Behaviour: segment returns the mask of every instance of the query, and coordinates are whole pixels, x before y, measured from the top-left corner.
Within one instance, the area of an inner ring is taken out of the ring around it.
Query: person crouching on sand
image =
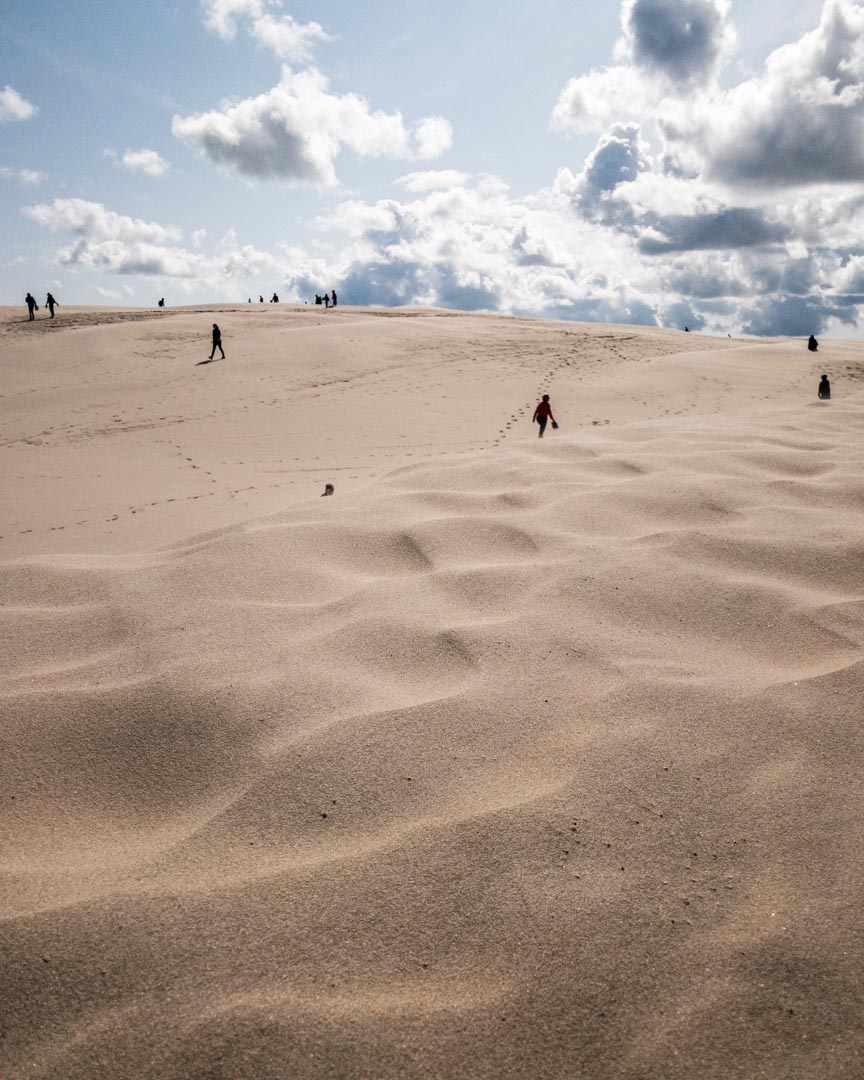
[[[532,419],[532,423],[535,422],[539,425],[539,431],[538,438],[543,438],[547,422],[551,420],[554,427],[558,428],[552,412],[548,394],[544,394],[541,401],[536,407]]]

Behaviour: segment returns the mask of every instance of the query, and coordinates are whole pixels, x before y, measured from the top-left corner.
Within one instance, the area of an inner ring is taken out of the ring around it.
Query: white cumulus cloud
[[[7,84],[0,92],[0,122],[11,121],[23,121],[31,118],[38,113],[38,108],[31,103],[12,87]]]
[[[709,174],[732,184],[785,185],[824,183],[859,183],[864,175],[864,6],[851,0],[826,0],[819,26],[796,41],[775,51],[767,60],[764,73],[737,86],[689,115],[684,111],[681,125],[669,128],[668,138],[691,141],[701,150]]]
[[[251,30],[252,36],[282,59],[296,61],[308,61],[316,42],[329,40],[329,36],[318,23],[300,24],[289,16],[277,17],[264,15],[252,21]]]
[[[88,241],[114,240],[127,241],[131,240],[161,244],[177,242],[183,236],[179,229],[118,214],[106,208],[103,204],[76,198],[54,199],[51,204],[39,204],[23,207],[23,213],[51,232],[71,232]]]
[[[120,166],[131,172],[137,172],[156,177],[166,175],[170,170],[170,164],[162,158],[156,150],[143,148],[138,150],[126,150],[118,162]]]
[[[7,166],[0,166],[0,177],[7,179],[17,179],[22,183],[28,185],[37,185],[46,179],[46,174],[40,171],[26,168],[17,169]]]
[[[296,61],[305,61],[309,59],[316,43],[330,40],[329,36],[319,23],[313,21],[306,24],[299,23],[292,16],[278,13],[281,5],[277,0],[203,0],[202,7],[205,25],[214,33],[226,40],[234,40],[240,22],[245,22],[250,35],[261,44],[270,49],[281,59]]]
[[[332,93],[327,78],[315,68],[297,72],[284,65],[279,84],[268,92],[237,102],[224,104],[220,109],[186,117],[175,116],[171,128],[176,137],[199,149],[216,164],[245,177],[334,186],[336,182],[335,159],[344,147],[362,156],[386,156],[397,157],[428,156],[432,149],[443,144],[450,130],[440,118],[426,118],[418,129],[419,149],[412,149],[412,136],[400,113],[373,111],[366,100],[355,94]]]
[[[423,160],[434,159],[451,147],[453,136],[451,124],[445,119],[441,117],[428,117],[423,119],[418,123],[414,133],[414,139],[417,147],[416,156]]]

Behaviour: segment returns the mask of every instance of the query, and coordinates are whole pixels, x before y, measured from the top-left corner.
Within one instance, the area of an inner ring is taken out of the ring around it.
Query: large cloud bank
[[[727,0],[625,0],[621,9],[621,36],[608,66],[575,76],[563,88],[550,116],[553,139],[572,132],[594,132],[594,145],[583,161],[561,168],[544,189],[517,199],[501,179],[450,169],[419,168],[394,180],[391,197],[368,200],[346,198],[319,221],[326,257],[284,245],[265,252],[243,244],[231,231],[205,253],[201,238],[115,213],[101,205],[68,198],[24,210],[44,228],[74,237],[57,255],[67,266],[115,273],[172,276],[181,288],[227,298],[276,290],[287,299],[301,300],[335,286],[347,304],[428,304],[579,319],[683,326],[717,333],[792,334],[854,332],[864,303],[864,8],[853,0],[825,0],[819,25],[769,56],[760,72],[736,83],[727,73],[736,42]],[[344,147],[359,155],[428,160],[450,145],[450,124],[430,117],[409,128],[398,113],[377,112],[358,96],[334,93],[316,67],[296,70],[285,63],[278,85],[260,95],[173,122],[175,133],[229,171],[257,179],[335,186],[337,158]],[[318,24],[299,25],[266,0],[207,0],[203,8],[210,29],[228,41],[242,30],[281,58],[304,56],[327,36]]]

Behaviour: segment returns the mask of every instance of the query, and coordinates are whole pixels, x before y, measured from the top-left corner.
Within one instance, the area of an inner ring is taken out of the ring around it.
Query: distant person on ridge
[[[548,394],[544,394],[541,401],[536,407],[532,419],[532,423],[536,422],[539,426],[539,431],[538,438],[543,439],[547,422],[551,419],[554,429],[558,426],[553,416]]]
[[[217,346],[221,354],[221,358],[225,359],[225,354],[222,345],[220,328],[215,322],[212,326],[212,348],[209,360],[213,360]]]
[[[272,295],[271,303],[279,303],[279,299],[277,294],[274,291],[273,297]]]
[[[831,396],[831,392],[830,383],[826,374],[823,373],[821,380],[818,386],[818,398],[824,400],[830,400]]]
[[[325,291],[323,298],[325,309],[329,309],[330,303],[330,299],[329,295]]]
[[[28,292],[25,299],[28,308],[29,316],[29,321],[35,321],[35,316],[34,312],[38,309],[38,305],[34,297]]]
[[[265,302],[264,301],[263,295],[259,295],[259,302],[261,303]]]
[[[328,483],[325,485],[325,489],[322,493],[321,497],[330,496],[334,494],[335,489],[333,483]]]
[[[812,352],[818,351],[818,342],[814,335],[811,334],[808,340],[808,350]]]
[[[331,294],[331,301],[333,307],[337,306],[337,294],[334,288]]]
[[[158,306],[160,309],[165,307],[165,301],[163,296],[158,302]]]
[[[54,319],[55,315],[54,309],[55,307],[60,305],[49,291],[46,298],[46,305],[50,312],[50,318]]]

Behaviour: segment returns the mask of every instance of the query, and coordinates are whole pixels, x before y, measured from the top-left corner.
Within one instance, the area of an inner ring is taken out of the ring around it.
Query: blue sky
[[[200,4],[8,2],[0,33],[0,183],[5,241],[0,256],[0,303],[20,303],[28,288],[40,298],[50,288],[62,303],[175,304],[239,299],[276,292],[289,301],[335,287],[346,303],[419,303],[553,317],[680,326],[720,333],[857,335],[864,297],[864,7],[853,0],[745,3],[728,0],[537,0],[531,5],[478,0],[327,5],[270,0],[204,0]]]

